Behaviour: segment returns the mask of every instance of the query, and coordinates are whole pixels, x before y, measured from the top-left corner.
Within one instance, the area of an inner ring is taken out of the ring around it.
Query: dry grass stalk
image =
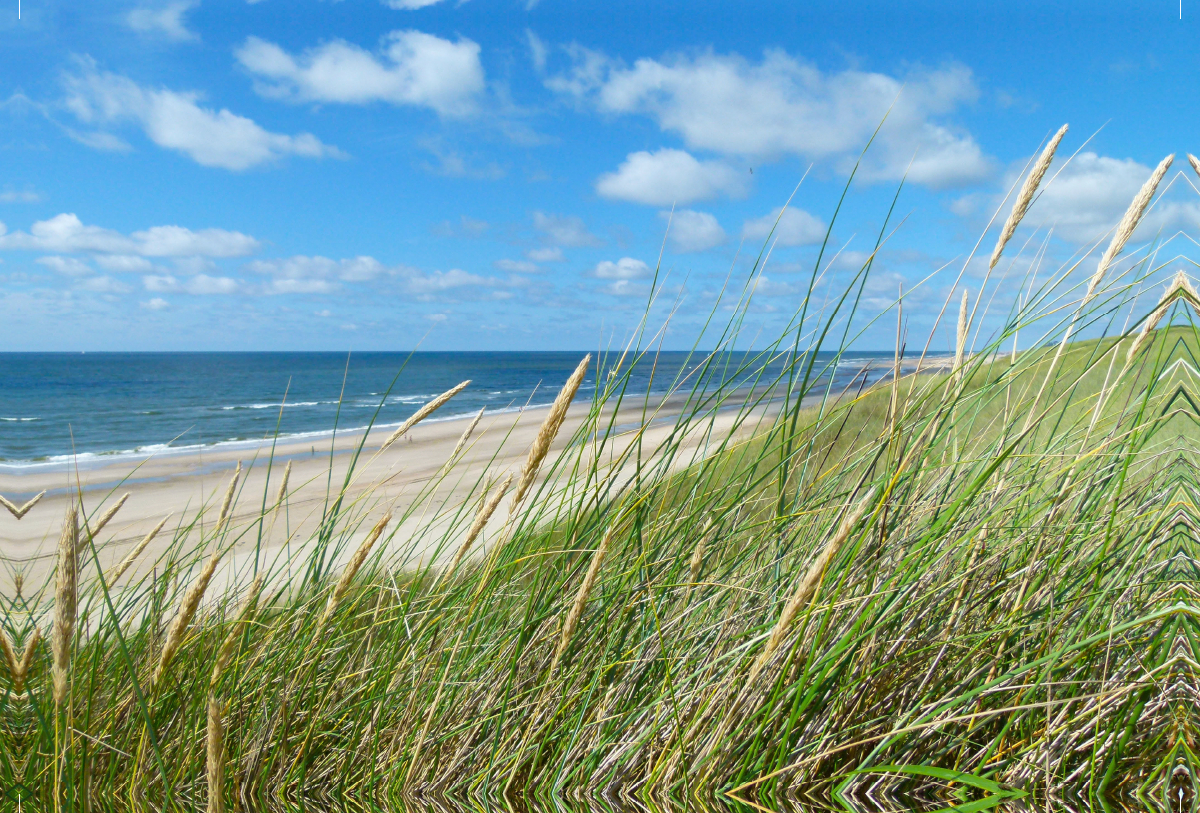
[[[409,418],[388,437],[382,445],[379,451],[382,452],[398,440],[414,426],[438,409],[470,384],[469,379],[440,395],[423,406],[413,415]]]
[[[106,584],[114,584],[129,568],[148,545],[157,535],[165,525],[172,515],[168,514],[130,551],[105,579]]]
[[[810,566],[781,613],[764,649],[752,667],[748,684],[754,681],[786,637],[790,625],[799,611],[811,600],[822,580],[828,565],[849,537],[855,525],[862,516],[876,493],[873,487],[844,518],[837,531]]]
[[[207,709],[206,754],[206,774],[208,790],[207,813],[223,813],[224,809],[223,791],[224,783],[224,748],[223,741],[224,735],[223,712],[221,705],[215,696],[209,695]]]
[[[14,691],[19,694],[24,691],[24,686],[33,662],[37,647],[41,640],[41,634],[39,628],[35,627],[27,641],[21,658],[17,663],[17,670],[13,676]]]
[[[225,526],[230,516],[231,509],[237,486],[242,470],[242,463],[239,461],[233,477],[232,477],[222,502],[216,532],[219,535]]]
[[[476,415],[467,427],[460,437],[450,455],[448,461],[454,461],[465,446],[471,436],[481,420],[487,407],[483,407]]]
[[[0,630],[0,647],[11,679],[15,685],[19,664],[15,649],[11,639],[6,632]]]
[[[317,630],[320,631],[331,616],[348,589],[353,579],[392,518],[392,513],[390,509],[384,516],[372,529],[356,551],[347,565],[329,598],[324,612],[318,624]]]
[[[591,358],[589,353],[581,361],[558,394],[541,426],[529,453],[510,505],[509,513],[510,517],[516,512],[534,481],[542,463],[565,418],[567,410],[581,385]]]
[[[131,495],[128,491],[120,497],[117,502],[106,511],[100,518],[93,529],[89,529],[86,538],[82,538],[80,542],[80,552],[87,547],[88,540],[94,540],[120,509],[124,505]],[[85,522],[85,529],[88,527]]]
[[[219,548],[211,555],[197,579],[189,589],[176,612],[168,631],[152,681],[152,686],[157,686],[178,649],[200,603],[223,554],[223,550]]]
[[[215,691],[226,666],[231,658],[239,636],[241,626],[245,623],[256,604],[264,581],[265,573],[260,573],[251,584],[246,598],[232,627],[223,641],[215,659],[209,685],[210,691]]]
[[[989,270],[995,268],[1006,245],[1012,237],[1019,224],[1025,215],[1032,200],[1051,163],[1057,148],[1068,130],[1068,126],[1064,124],[1044,149],[1024,183],[1014,203],[1013,209],[1005,223],[989,262]]]
[[[969,291],[964,289],[961,303],[957,329],[956,350],[952,379],[957,380],[962,374],[968,330],[968,309]]]
[[[1159,184],[1175,158],[1173,154],[1163,159],[1135,197],[1123,216],[1109,245],[1097,266],[1096,271],[1090,280],[1082,305],[1086,305],[1094,296],[1104,275],[1114,259],[1120,253],[1139,224]]]
[[[1176,299],[1182,295],[1187,299],[1194,309],[1200,312],[1200,296],[1182,271],[1178,271],[1154,310],[1144,324],[1142,329],[1127,353],[1127,363],[1130,362],[1149,338],[1149,334],[1154,330]]]
[[[600,545],[594,553],[589,567],[577,593],[571,609],[563,625],[561,636],[549,669],[549,674],[553,676],[580,620],[584,609],[598,576],[602,564],[611,541],[613,530],[611,526],[605,533]]]
[[[702,567],[705,553],[707,540],[713,525],[711,515],[705,518],[704,527],[695,547],[689,563],[689,571],[688,590],[689,594],[695,586]]]
[[[56,588],[52,638],[52,667],[53,695],[56,706],[61,705],[66,697],[70,668],[71,646],[76,619],[78,570],[76,553],[79,535],[77,508],[73,504],[67,511],[58,548],[56,575]]]
[[[439,578],[438,582],[452,574],[468,553],[476,539],[480,535],[511,485],[513,477],[511,471],[500,484],[490,495],[486,496],[463,542],[457,551],[451,563]]]
[[[287,490],[292,469],[292,461],[289,460],[286,465],[277,495],[273,517],[273,522],[284,504],[288,494]]]
[[[22,519],[41,499],[46,493],[44,490],[19,507],[0,494],[0,504],[5,508],[18,520]]]

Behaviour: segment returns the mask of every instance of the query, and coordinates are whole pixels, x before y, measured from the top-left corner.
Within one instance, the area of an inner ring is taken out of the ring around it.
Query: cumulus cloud
[[[231,294],[240,290],[241,285],[238,280],[227,277],[217,277],[204,274],[198,274],[190,278],[182,281],[171,275],[147,275],[142,278],[143,286],[149,292],[180,292],[195,295],[212,295]]]
[[[568,49],[571,67],[546,79],[546,86],[605,113],[647,116],[666,132],[678,135],[689,149],[764,159],[790,155],[831,161],[845,168],[887,116],[874,149],[869,153],[860,173],[874,179],[899,179],[908,169],[908,179],[937,188],[978,181],[990,172],[991,164],[971,135],[941,120],[979,95],[970,70],[956,63],[933,70],[917,70],[902,78],[858,70],[825,72],[780,50],[767,50],[760,61],[713,53],[637,60],[631,67],[595,51],[575,46]]]
[[[42,195],[36,191],[30,190],[17,191],[15,190],[7,190],[0,192],[0,203],[36,203],[42,201]]]
[[[389,8],[397,10],[415,10],[435,5],[443,0],[383,0],[383,4]]]
[[[1084,152],[1077,155],[1059,172],[1060,162],[1056,161],[1049,171],[1052,181],[1044,186],[1027,218],[1027,223],[1053,227],[1055,235],[1072,242],[1087,242],[1096,240],[1117,223],[1133,198],[1152,173],[1154,168],[1129,158],[1121,159],[1100,155],[1094,152]],[[1144,219],[1137,236],[1143,237],[1159,229],[1194,223],[1200,215],[1200,207],[1192,201],[1160,200]],[[1018,179],[1016,172],[1010,172],[1006,185]]]
[[[560,247],[553,246],[531,249],[524,254],[528,259],[534,262],[561,262],[566,260]]]
[[[294,56],[273,43],[254,37],[249,38],[236,52],[237,60],[257,78],[256,88],[263,95],[300,102],[328,102],[358,104],[380,101],[396,104],[428,107],[446,117],[461,117],[474,112],[485,85],[479,44],[467,39],[452,41],[414,30],[392,31],[385,36],[378,51],[374,53],[342,40],[333,40]]]
[[[668,235],[675,249],[684,253],[705,251],[723,244],[726,240],[726,233],[713,214],[690,210],[681,210],[672,213],[668,211],[660,212],[660,217],[670,221]]]
[[[778,207],[769,214],[760,218],[748,220],[743,225],[742,236],[749,240],[764,240],[775,228],[774,237],[779,246],[797,246],[818,244],[825,238],[826,227],[821,220],[801,209],[792,207],[785,209]]]
[[[117,272],[146,272],[151,270],[153,266],[151,262],[143,257],[128,255],[98,255],[95,259],[96,264],[107,270]]]
[[[175,225],[159,226],[125,235],[111,229],[85,224],[73,213],[63,213],[47,220],[35,222],[28,232],[7,232],[0,223],[0,249],[30,250],[63,253],[91,252],[122,256],[105,267],[111,270],[142,270],[143,266],[135,269],[133,257],[183,257],[192,256],[225,258],[243,256],[257,250],[259,243],[254,238],[239,232],[220,229],[193,230]]]
[[[86,263],[76,258],[57,256],[47,256],[36,259],[37,263],[58,273],[74,277],[81,277],[92,273],[92,268]]]
[[[250,119],[235,114],[226,109],[215,110],[200,105],[198,93],[145,88],[123,76],[98,70],[94,62],[85,59],[80,61],[80,71],[64,78],[67,94],[66,105],[81,122],[94,126],[132,123],[140,127],[151,141],[161,147],[183,153],[201,165],[232,170],[243,170],[291,155],[310,158],[342,155],[336,148],[326,145],[307,132],[293,136],[269,132]]]
[[[169,304],[166,300],[160,297],[154,297],[149,300],[140,302],[140,306],[146,310],[155,311],[160,311],[168,308]]]
[[[287,259],[261,260],[249,262],[245,268],[256,273],[271,275],[278,280],[321,280],[364,281],[373,280],[384,274],[386,270],[382,263],[372,257],[366,256],[336,260],[321,256],[306,256],[298,255]]]
[[[107,275],[101,275],[84,278],[78,282],[76,287],[80,289],[96,293],[106,293],[111,294],[128,292],[129,286]]]
[[[198,0],[180,0],[158,7],[141,7],[131,10],[126,17],[127,26],[140,33],[161,36],[174,41],[184,41],[198,39],[197,35],[186,27],[184,15],[198,4]]]
[[[541,270],[536,263],[526,260],[501,259],[494,262],[494,266],[500,270],[514,273],[525,274],[535,273]]]
[[[596,190],[603,197],[653,205],[687,204],[699,200],[707,200],[722,195],[738,196],[746,193],[747,181],[740,172],[720,161],[700,161],[685,151],[665,148],[652,153],[645,151],[631,153],[615,172],[603,174],[596,182]]]
[[[533,213],[533,223],[535,230],[541,233],[543,240],[551,246],[564,247],[580,247],[601,245],[603,241],[588,230],[582,219],[576,216],[553,215],[538,211]]]
[[[651,270],[645,262],[629,257],[625,257],[615,261],[602,261],[596,265],[592,272],[594,276],[601,279],[618,280],[630,280],[646,278],[651,275]]]

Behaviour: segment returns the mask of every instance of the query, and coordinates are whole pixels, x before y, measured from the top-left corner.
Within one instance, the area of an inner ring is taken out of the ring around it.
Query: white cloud
[[[448,317],[447,314],[441,313],[433,313],[431,314],[427,314],[426,318],[434,322],[442,322],[446,321]]]
[[[366,256],[337,260],[321,256],[306,256],[298,255],[286,259],[253,261],[245,266],[251,271],[276,277],[277,282],[288,280],[339,280],[351,282],[372,280],[384,274],[386,270],[382,263],[372,257]]]
[[[746,240],[764,240],[775,228],[774,237],[779,246],[797,246],[818,244],[823,241],[826,233],[826,227],[819,219],[802,209],[791,207],[785,209],[778,207],[769,214],[759,218],[746,221],[743,227],[742,234]]]
[[[195,295],[230,294],[238,291],[241,287],[240,281],[227,277],[216,277],[205,274],[198,274],[182,282],[173,276],[169,275],[147,275],[142,277],[143,287],[149,292],[181,292]]]
[[[645,262],[633,258],[625,257],[615,262],[611,261],[603,261],[597,264],[593,271],[594,276],[601,279],[620,280],[630,280],[644,278],[650,276],[651,270]]]
[[[168,308],[169,304],[166,300],[159,297],[155,297],[139,303],[142,308],[152,311],[160,311]]]
[[[106,275],[85,278],[77,283],[77,288],[96,293],[123,293],[129,291],[129,286]]]
[[[540,73],[544,71],[548,56],[549,50],[545,43],[530,29],[526,29],[526,36],[527,42],[530,52],[530,57],[536,71]]]
[[[277,45],[254,37],[249,38],[235,53],[239,62],[258,78],[257,89],[264,95],[301,102],[308,101],[362,104],[376,101],[429,107],[444,116],[455,117],[467,115],[476,110],[478,97],[485,89],[484,73],[480,60],[480,45],[463,38],[455,42],[413,30],[392,32],[384,37],[378,55],[343,40],[330,41],[294,57]]]
[[[535,262],[507,259],[501,259],[494,262],[494,266],[499,270],[522,274],[527,274],[539,272],[541,270]]]
[[[162,36],[170,40],[181,41],[198,39],[197,35],[187,28],[183,18],[188,11],[198,5],[198,0],[179,0],[160,7],[142,7],[131,10],[125,19],[129,27],[138,32]]]
[[[95,258],[96,264],[109,271],[124,272],[146,272],[151,270],[153,266],[150,261],[142,257],[127,255],[100,255]]]
[[[108,72],[98,71],[91,60],[81,60],[81,72],[66,77],[67,106],[81,121],[90,125],[105,125],[131,122],[139,126],[150,140],[161,147],[181,152],[203,166],[242,170],[291,155],[313,158],[342,155],[337,149],[324,144],[311,134],[303,133],[293,136],[269,132],[250,119],[236,115],[226,109],[216,110],[200,106],[198,93],[144,88],[127,78]]]
[[[538,211],[533,213],[534,228],[543,235],[543,239],[552,246],[567,247],[601,246],[602,241],[588,230],[582,219],[578,217],[548,214]]]
[[[528,259],[535,262],[561,262],[566,260],[560,247],[549,247],[537,248],[528,250],[525,254]]]
[[[405,285],[408,292],[421,296],[445,292],[452,289],[466,287],[489,287],[497,284],[497,280],[480,276],[458,269],[451,269],[447,271],[434,271],[428,274],[424,274],[410,268]]]
[[[870,179],[899,179],[916,153],[908,178],[935,188],[976,181],[990,173],[990,162],[970,135],[938,120],[979,96],[970,70],[956,63],[934,70],[918,70],[903,78],[856,70],[827,73],[780,50],[767,50],[760,61],[713,53],[638,60],[630,68],[597,52],[575,46],[568,49],[573,64],[567,72],[546,79],[547,87],[608,113],[648,116],[664,131],[679,134],[688,148],[770,160],[787,154],[833,161],[845,170],[887,115],[887,119],[860,172]]]
[[[626,279],[619,279],[602,288],[602,292],[619,297],[635,297],[644,298],[649,295],[650,287],[645,283],[639,283]]]
[[[236,292],[241,287],[237,280],[226,277],[214,277],[203,274],[199,274],[189,279],[184,285],[183,290],[188,293],[197,295],[218,294],[228,294]]]
[[[35,191],[31,190],[18,191],[10,190],[0,192],[0,203],[36,203],[42,201],[42,195]]]
[[[37,263],[61,274],[76,277],[92,274],[92,268],[86,263],[72,257],[50,256],[37,258]]]
[[[301,279],[284,278],[271,280],[265,289],[265,293],[272,294],[317,294],[330,293],[338,288],[337,284],[323,279]]]
[[[720,195],[738,196],[744,194],[748,184],[740,172],[720,161],[700,161],[685,151],[665,148],[652,153],[644,151],[631,153],[615,172],[602,175],[596,182],[596,191],[604,197],[652,205],[686,204],[694,201],[711,199]]]
[[[443,0],[382,0],[383,4],[389,8],[397,10],[415,10],[434,5]]]
[[[676,250],[684,253],[705,251],[720,245],[726,241],[726,234],[713,214],[689,210],[682,210],[672,213],[668,211],[660,212],[660,217],[670,222],[668,235]]]
[[[141,270],[130,265],[130,256],[153,257],[185,256],[230,257],[243,256],[256,250],[260,244],[254,238],[239,232],[220,229],[203,229],[196,231],[178,226],[158,226],[124,235],[114,230],[84,224],[74,213],[63,213],[44,221],[36,221],[27,232],[7,233],[0,227],[0,249],[47,251],[62,253],[92,252],[122,256],[106,267],[110,270]],[[125,263],[127,268],[118,268]]]

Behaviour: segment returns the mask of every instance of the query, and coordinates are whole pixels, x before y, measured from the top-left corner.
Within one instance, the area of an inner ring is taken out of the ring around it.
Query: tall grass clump
[[[663,335],[649,308],[628,346],[581,357],[536,430],[505,436],[523,462],[513,468],[471,457],[479,416],[408,502],[386,480],[358,489],[358,456],[376,452],[363,436],[340,483],[331,472],[313,531],[301,539],[288,524],[290,469],[249,500],[239,469],[219,502],[162,522],[126,555],[117,557],[90,518],[115,510],[81,492],[66,519],[54,569],[4,602],[0,782],[23,805],[69,809],[460,808],[593,806],[984,810],[1007,805],[1178,810],[1196,803],[1197,573],[1197,425],[1192,370],[1200,345],[1192,283],[1177,279],[1155,307],[1138,309],[1136,293],[1167,270],[1132,240],[1170,163],[1155,170],[1089,275],[1080,257],[1052,270],[1044,251],[1007,253],[1045,181],[1065,128],[1031,161],[972,303],[947,279],[943,311],[959,304],[951,345],[910,354],[901,313],[883,377],[834,378],[858,337],[885,314],[863,311],[865,286],[887,230],[864,266],[846,274],[820,259],[790,321],[766,344],[747,341],[761,260],[716,303],[686,363],[667,365],[653,349]],[[651,368],[657,386],[635,392],[633,371]],[[416,413],[424,417],[458,394],[461,384]]]

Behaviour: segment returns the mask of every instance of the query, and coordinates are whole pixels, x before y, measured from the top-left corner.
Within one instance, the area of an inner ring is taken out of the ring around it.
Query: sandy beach
[[[125,492],[130,495],[126,503],[98,537],[100,563],[108,571],[166,515],[172,517],[122,582],[150,568],[171,542],[174,529],[194,521],[210,529],[216,521],[218,505],[239,462],[245,468],[227,539],[240,537],[223,561],[218,581],[240,581],[256,554],[283,578],[292,570],[284,561],[303,562],[330,493],[337,495],[360,442],[363,448],[345,499],[372,522],[389,507],[403,520],[391,542],[393,549],[411,548],[406,555],[433,558],[446,553],[413,548],[413,539],[438,523],[468,500],[478,501],[480,478],[519,472],[549,407],[538,407],[515,413],[485,415],[447,476],[442,470],[472,418],[424,422],[382,453],[378,450],[393,428],[353,434],[278,442],[270,466],[271,446],[230,449],[212,447],[185,454],[163,454],[143,459],[124,458],[78,470],[61,469],[0,476],[0,493],[19,504],[44,489],[48,494],[19,522],[6,511],[0,514],[0,552],[4,567],[0,581],[7,589],[18,573],[33,590],[44,583],[53,569],[55,550],[67,506],[78,492],[93,522]],[[640,405],[623,408],[614,419],[620,436],[610,443],[608,459],[615,459],[636,436],[646,414],[654,417],[642,437],[644,448],[654,449],[673,428],[681,402],[668,400],[654,413],[644,413]],[[726,437],[734,427],[738,411],[730,410],[705,421],[688,435],[680,461],[704,454],[706,439]],[[286,510],[275,523],[265,522],[259,539],[262,504],[273,505],[286,463],[292,463]],[[571,407],[546,464],[564,448],[587,415],[587,403]],[[738,432],[749,436],[769,410],[760,407]],[[478,548],[483,548],[505,516],[503,507],[491,522]],[[190,536],[198,541],[201,535],[194,528]],[[342,559],[351,552],[343,544]]]

